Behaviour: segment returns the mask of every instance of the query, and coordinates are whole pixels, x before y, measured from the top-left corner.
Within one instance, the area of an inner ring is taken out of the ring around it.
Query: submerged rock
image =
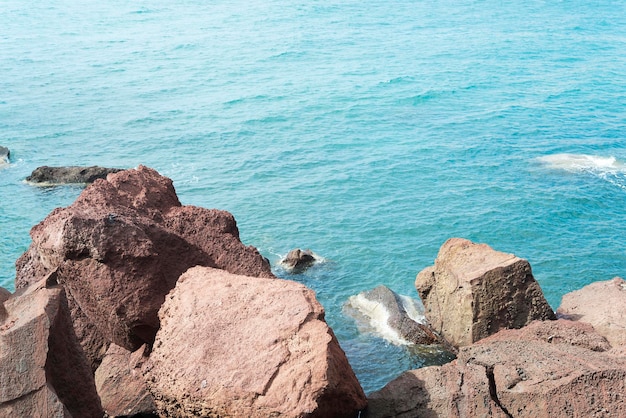
[[[502,331],[485,340],[461,349],[456,360],[443,366],[433,366],[406,372],[379,391],[370,394],[367,418],[396,416],[417,417],[467,417],[480,416],[499,417],[610,416],[626,416],[626,358],[614,356],[603,350],[607,343],[589,327],[585,328],[566,321],[535,322],[527,329]]]
[[[180,417],[206,416],[267,417],[355,417],[366,405],[365,396],[332,331],[324,321],[324,310],[317,301],[313,291],[298,283],[286,280],[246,277],[211,268],[195,267],[186,272],[168,295],[159,313],[161,323],[152,352],[144,367],[146,377],[161,414]]]
[[[438,344],[447,345],[431,328],[426,322],[423,314],[423,307],[416,301],[406,296],[400,295],[385,286],[381,285],[372,290],[360,293],[348,299],[346,312],[362,323],[364,318],[368,325],[384,338],[393,343],[401,345],[412,344]]]
[[[63,289],[51,280],[44,279],[6,298],[6,292],[3,292],[0,314],[0,374],[2,381],[0,388],[0,416],[23,417],[48,416],[61,417],[102,417],[103,413],[92,375],[80,346],[74,333]]]
[[[42,185],[80,184],[87,184],[92,183],[97,179],[102,179],[106,178],[108,174],[114,173],[124,170],[117,168],[108,168],[97,166],[84,167],[80,166],[70,166],[56,167],[42,166],[35,169],[26,179],[27,182]]]
[[[606,337],[613,347],[626,346],[626,280],[616,277],[611,280],[592,283],[580,289],[563,296],[561,304],[556,313],[562,317],[591,324],[597,332]]]
[[[530,265],[527,261],[514,255],[496,251],[485,244],[476,244],[464,239],[452,238],[443,244],[433,266],[426,268],[417,275],[415,285],[425,307],[425,315],[435,331],[456,347],[465,346],[506,328],[520,328],[535,320],[557,319],[546,300],[539,285],[533,277]]]
[[[174,287],[179,276],[189,268],[198,265],[220,268],[238,274],[274,278],[268,261],[253,247],[247,247],[241,242],[234,217],[228,212],[180,205],[171,180],[144,166],[137,169],[126,170],[96,181],[85,189],[71,206],[57,209],[31,230],[32,244],[16,263],[16,288],[22,288],[55,270],[59,282],[66,290],[77,333],[95,371],[110,341],[132,352],[145,343],[151,344],[159,327],[158,311],[168,292]]]
[[[295,274],[300,274],[319,261],[320,257],[318,256],[309,249],[304,250],[298,249],[292,249],[279,263],[286,271]]]

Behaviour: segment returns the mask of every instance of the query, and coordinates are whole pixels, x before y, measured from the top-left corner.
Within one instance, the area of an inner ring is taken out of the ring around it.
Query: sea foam
[[[586,172],[591,171],[595,172],[618,173],[622,173],[626,172],[626,165],[612,156],[606,157],[584,154],[577,154],[561,153],[539,157],[537,160],[548,168],[564,170],[572,172]]]

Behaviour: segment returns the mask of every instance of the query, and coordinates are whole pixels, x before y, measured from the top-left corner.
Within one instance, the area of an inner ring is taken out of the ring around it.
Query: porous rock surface
[[[332,331],[325,322],[323,308],[315,299],[314,292],[293,281],[249,277],[231,274],[226,271],[203,267],[194,267],[181,276],[174,290],[169,293],[159,313],[161,325],[148,361],[144,364],[145,376],[161,414],[180,417],[203,416],[270,417],[356,417],[359,410],[366,406],[365,396]]]
[[[564,295],[560,306],[557,310],[557,314],[562,317],[591,324],[599,334],[604,335],[613,347],[626,346],[626,280],[616,277],[611,280],[594,282],[580,289]]]
[[[108,174],[122,171],[122,169],[116,168],[109,168],[97,166],[91,166],[87,167],[79,166],[64,166],[58,167],[42,166],[35,169],[26,179],[27,182],[46,185],[75,184],[92,183],[97,179],[102,179],[106,178]]]
[[[111,342],[132,352],[145,343],[151,344],[159,327],[158,311],[166,295],[174,286],[179,276],[190,267],[198,265],[220,268],[238,274],[273,278],[268,261],[253,247],[246,247],[240,240],[235,220],[229,212],[180,205],[171,180],[144,166],[119,172],[96,181],[85,189],[71,206],[57,209],[31,230],[32,244],[16,263],[16,288],[23,288],[52,272],[56,273],[67,294],[76,332],[94,371]]]
[[[556,319],[555,315],[546,300],[539,285],[533,277],[530,265],[527,261],[514,255],[496,251],[485,244],[475,244],[468,240],[459,238],[451,238],[443,244],[433,266],[426,268],[417,275],[415,285],[425,307],[425,315],[432,327],[437,332],[455,347],[465,346],[497,332],[501,329],[520,328],[535,320]]]
[[[604,349],[609,344],[591,328],[563,321],[533,323],[527,329],[502,331],[471,346],[461,348],[456,360],[443,366],[433,366],[406,372],[379,391],[370,394],[367,417],[472,417],[477,416],[500,417],[626,417],[626,358],[613,355]]]
[[[103,413],[92,375],[73,330],[63,289],[57,285],[52,275],[31,286],[8,297],[2,292],[0,311],[0,417],[102,417]]]

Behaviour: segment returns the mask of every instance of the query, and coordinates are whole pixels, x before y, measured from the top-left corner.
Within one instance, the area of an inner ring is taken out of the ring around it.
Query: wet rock
[[[456,347],[465,346],[507,328],[520,328],[535,320],[556,319],[554,313],[548,304],[538,284],[533,277],[530,265],[527,261],[514,255],[496,251],[485,244],[476,244],[464,239],[451,238],[441,248],[433,266],[426,268],[418,274],[415,284],[425,307],[425,315],[434,330]]]
[[[3,146],[0,146],[0,165],[7,164],[10,162],[10,150],[7,148]]]
[[[116,168],[109,168],[97,166],[84,167],[82,166],[68,166],[56,167],[42,166],[35,169],[26,179],[26,181],[34,184],[45,185],[78,184],[87,184],[92,183],[97,179],[102,179],[106,178],[108,174],[122,171],[122,169]]]
[[[167,294],[174,286],[180,275],[190,267],[200,265],[224,269],[237,274],[274,278],[268,261],[253,247],[247,247],[241,243],[235,220],[229,212],[180,205],[171,180],[144,166],[135,169],[111,174],[105,180],[101,179],[86,188],[70,207],[56,209],[31,231],[32,243],[28,250],[16,263],[16,288],[22,288],[51,272],[56,272],[57,279],[67,292],[77,333],[95,371],[110,341],[132,352],[145,343],[151,344],[159,327],[158,311]]]
[[[366,321],[371,328],[384,338],[395,344],[403,345],[412,344],[437,344],[448,345],[430,327],[421,313],[424,309],[409,297],[400,295],[385,286],[381,285],[369,291],[363,292],[355,296],[349,297],[346,312],[362,323]]]
[[[612,280],[596,282],[563,296],[561,304],[556,313],[562,317],[590,324],[615,347],[626,346],[626,281],[616,276]]]
[[[0,326],[0,374],[2,381],[0,388],[0,416],[102,417],[103,413],[92,376],[83,352],[74,333],[63,289],[57,285],[47,285],[44,279],[39,282],[16,293],[4,301],[4,317]]]
[[[367,417],[465,417],[476,416],[515,417],[586,416],[626,416],[626,358],[613,356],[609,352],[591,351],[582,341],[591,341],[590,348],[602,338],[589,328],[583,329],[566,321],[549,324],[556,337],[545,336],[545,323],[533,324],[534,331],[502,331],[487,339],[468,347],[461,348],[457,360],[442,366],[434,366],[407,372],[380,390],[370,395]],[[533,340],[532,333],[543,335]],[[571,345],[570,340],[578,344]]]
[[[304,250],[298,249],[293,249],[279,262],[282,267],[287,271],[294,274],[299,274],[303,272],[313,265],[318,261],[319,257],[315,254],[309,249]]]
[[[142,374],[141,367],[147,359],[148,349],[146,345],[139,348],[136,352],[132,353],[121,347],[112,344],[108,350],[95,374],[95,381],[97,390],[102,402],[102,406],[109,417],[117,417],[138,415],[145,416],[156,416],[156,407]]]
[[[366,404],[365,396],[332,331],[325,322],[323,307],[316,301],[314,292],[292,281],[241,276],[210,268],[196,267],[186,272],[168,295],[159,313],[161,324],[149,359],[144,366],[145,376],[161,414],[181,417],[202,416],[279,417],[355,417]]]

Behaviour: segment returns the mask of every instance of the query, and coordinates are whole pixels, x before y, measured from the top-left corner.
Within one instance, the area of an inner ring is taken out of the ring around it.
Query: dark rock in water
[[[310,267],[318,261],[318,257],[309,249],[305,250],[297,249],[293,249],[280,261],[280,265],[286,270],[291,273],[297,274],[301,273]]]
[[[0,376],[2,380],[0,387],[0,417],[102,417],[103,413],[96,390],[94,380],[83,352],[73,330],[64,290],[61,286],[51,283],[45,278],[39,282],[15,293],[1,303],[2,309],[0,316]],[[1,292],[0,301],[6,297],[6,292]]]
[[[0,147],[0,164],[7,163],[9,163],[10,159],[10,152],[8,148],[1,146]]]
[[[92,183],[97,179],[104,179],[108,174],[122,171],[122,169],[114,168],[108,168],[96,166],[87,167],[77,166],[51,167],[47,166],[43,166],[35,169],[25,180],[32,183],[47,185],[74,184]]]
[[[359,315],[363,315],[367,317],[371,325],[385,338],[396,344],[440,344],[448,350],[456,351],[434,332],[428,324],[418,322],[419,308],[415,306],[414,300],[408,297],[399,295],[387,287],[382,285],[370,291],[363,292],[349,299],[348,306],[357,311]]]
[[[105,180],[98,180],[86,188],[71,206],[57,209],[31,230],[32,244],[16,263],[16,288],[22,288],[56,270],[57,279],[67,293],[76,332],[94,369],[106,351],[109,341],[132,352],[145,343],[151,344],[159,327],[158,311],[168,292],[174,287],[179,276],[191,267],[199,265],[224,269],[233,273],[259,277],[274,278],[268,261],[253,247],[247,247],[241,242],[234,217],[228,212],[181,205],[171,180],[144,166],[112,174]]]

